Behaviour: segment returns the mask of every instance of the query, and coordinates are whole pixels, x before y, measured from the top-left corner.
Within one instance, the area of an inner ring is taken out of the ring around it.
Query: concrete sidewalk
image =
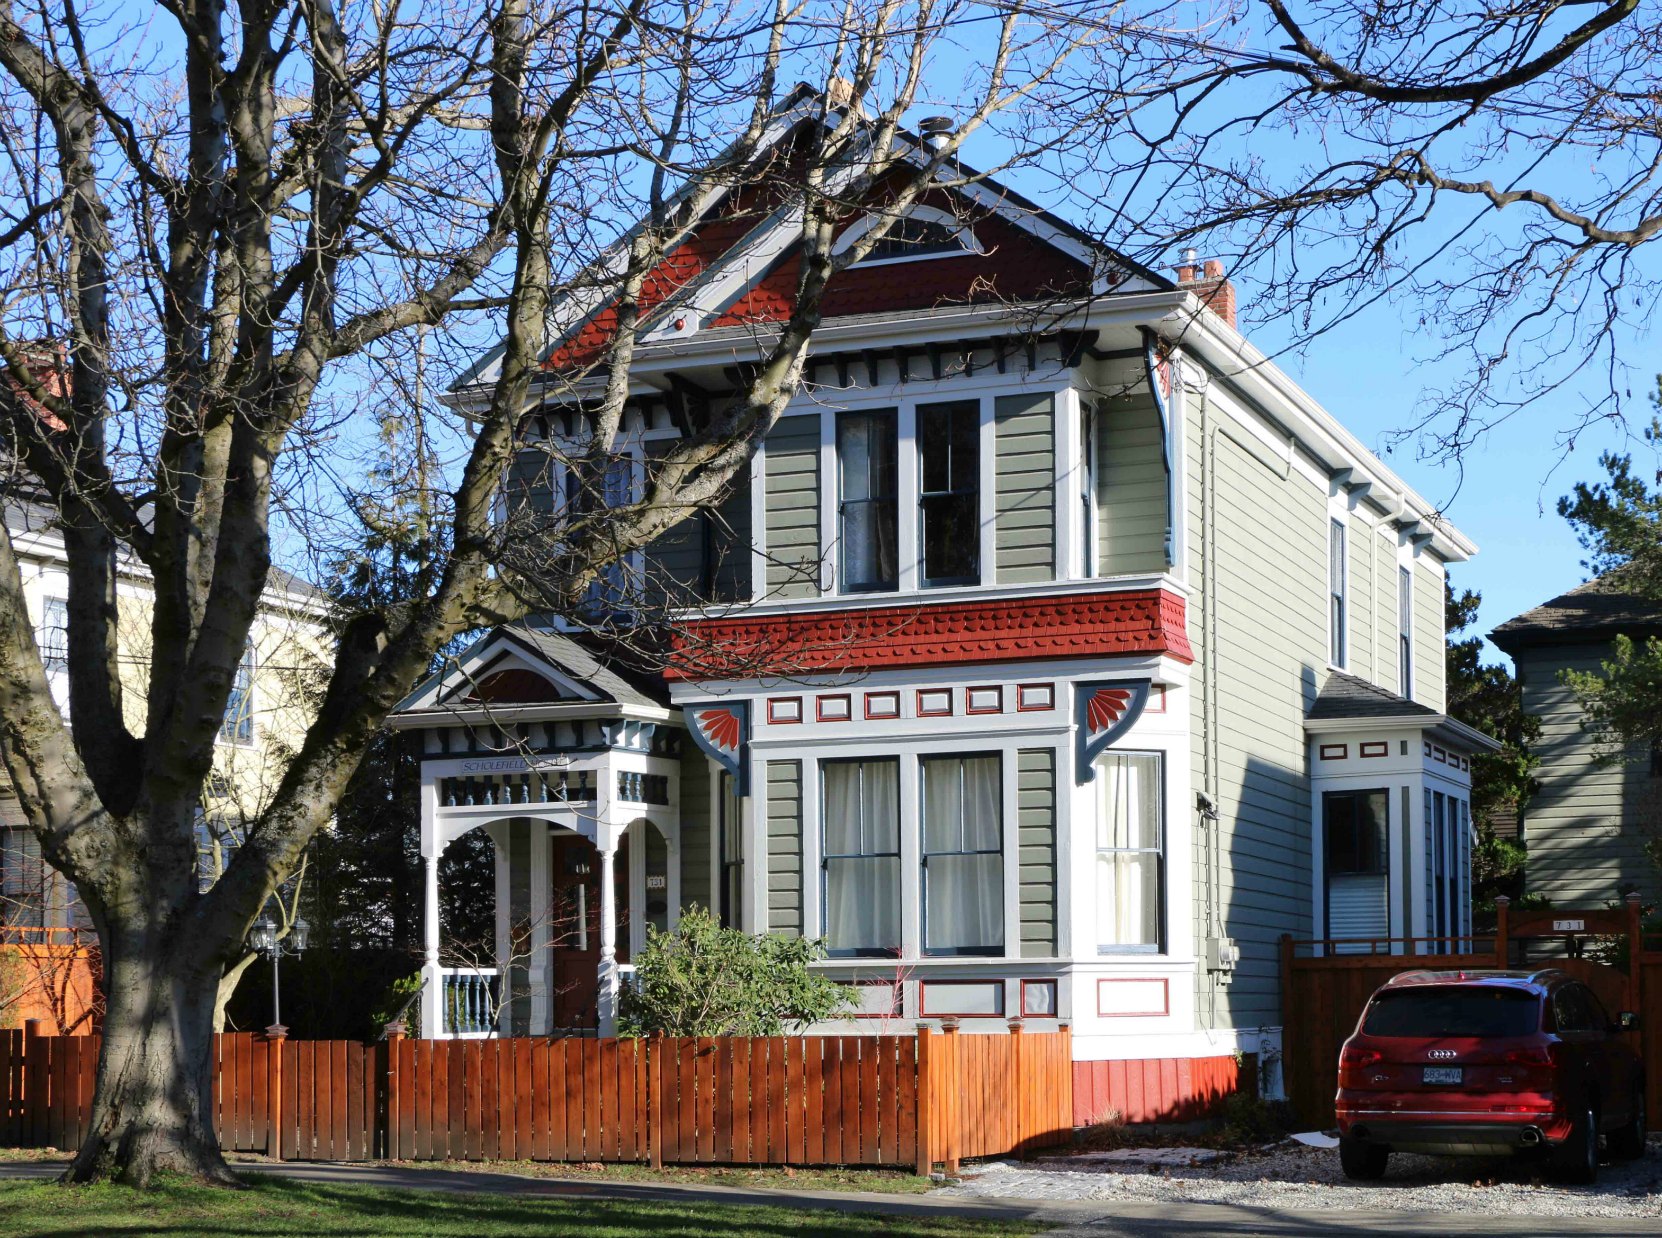
[[[1204,1235],[1253,1235],[1277,1238],[1310,1238],[1336,1234],[1489,1235],[1495,1238],[1534,1238],[1549,1235],[1662,1235],[1662,1221],[1539,1219],[1496,1215],[1390,1211],[1298,1212],[1220,1204],[1132,1204],[1103,1201],[1047,1201],[947,1198],[924,1195],[774,1189],[532,1177],[486,1170],[455,1170],[379,1164],[235,1162],[238,1173],[279,1176],[311,1184],[573,1199],[738,1204],[822,1210],[849,1214],[851,1234],[863,1228],[853,1218],[864,1215],[915,1216],[996,1220],[1026,1220],[1048,1225],[1053,1238],[1200,1238]],[[62,1162],[0,1162],[0,1182],[50,1179],[63,1171]]]

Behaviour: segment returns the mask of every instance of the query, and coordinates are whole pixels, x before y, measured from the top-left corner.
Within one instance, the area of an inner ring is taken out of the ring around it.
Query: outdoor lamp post
[[[309,923],[302,917],[297,917],[292,924],[286,939],[279,938],[276,925],[269,915],[263,913],[252,927],[248,941],[251,949],[269,958],[272,964],[273,984],[273,1024],[267,1034],[279,1034],[285,1031],[280,1016],[279,961],[285,954],[300,955],[308,945]]]

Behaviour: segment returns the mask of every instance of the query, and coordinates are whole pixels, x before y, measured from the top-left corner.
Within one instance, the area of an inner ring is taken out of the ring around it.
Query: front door
[[[549,976],[553,1032],[594,1031],[598,1026],[598,968],[600,956],[600,859],[594,844],[579,835],[555,833],[551,838],[551,932]],[[617,962],[627,962],[626,902],[627,896],[627,843],[618,849],[615,859]]]

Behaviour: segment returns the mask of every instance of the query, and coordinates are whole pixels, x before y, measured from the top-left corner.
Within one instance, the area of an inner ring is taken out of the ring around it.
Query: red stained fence
[[[1073,1064],[1073,1121],[1076,1126],[1086,1126],[1109,1120],[1114,1115],[1125,1122],[1138,1123],[1191,1121],[1216,1116],[1229,1095],[1252,1086],[1250,1065],[1233,1056],[1086,1061]]]
[[[1073,1102],[1069,1033],[940,1034],[924,1029],[915,1036],[506,1040],[285,1041],[245,1033],[215,1037],[214,1114],[222,1148],[299,1160],[448,1159],[812,1165],[955,1166],[960,1158],[1021,1152],[1071,1139]],[[99,1038],[41,1036],[0,1030],[0,1146],[78,1147],[91,1109]]]

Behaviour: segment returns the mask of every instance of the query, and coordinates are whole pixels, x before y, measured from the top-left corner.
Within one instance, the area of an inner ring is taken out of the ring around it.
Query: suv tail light
[[[1506,1052],[1502,1059],[1505,1065],[1531,1067],[1553,1067],[1556,1063],[1555,1044],[1543,1043],[1512,1049]]]
[[[1352,1087],[1361,1086],[1363,1080],[1359,1077],[1361,1072],[1383,1061],[1384,1055],[1378,1050],[1346,1044],[1341,1052],[1339,1062],[1339,1087]]]

